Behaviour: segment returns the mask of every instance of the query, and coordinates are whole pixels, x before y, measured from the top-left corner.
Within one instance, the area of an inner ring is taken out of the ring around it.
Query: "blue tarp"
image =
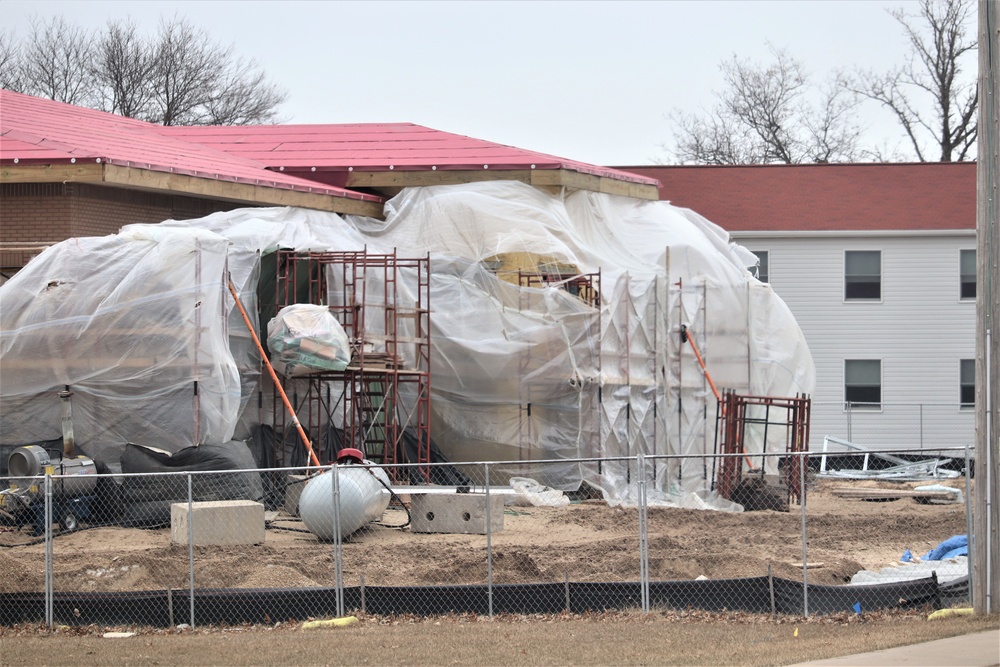
[[[943,560],[960,556],[968,556],[968,542],[967,535],[956,535],[942,542],[920,559],[924,561],[931,560]],[[900,560],[903,562],[911,562],[913,559],[912,553],[908,548],[902,556]]]

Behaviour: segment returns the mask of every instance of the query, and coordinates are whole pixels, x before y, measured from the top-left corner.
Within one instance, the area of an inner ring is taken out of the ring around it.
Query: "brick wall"
[[[236,203],[168,194],[154,193],[80,183],[41,183],[37,184],[0,184],[0,243],[8,246],[0,252],[0,268],[9,269],[22,266],[33,253],[11,250],[10,244],[40,243],[49,244],[74,237],[116,234],[123,225],[135,223],[157,223],[164,220],[198,218],[214,212],[242,207]]]

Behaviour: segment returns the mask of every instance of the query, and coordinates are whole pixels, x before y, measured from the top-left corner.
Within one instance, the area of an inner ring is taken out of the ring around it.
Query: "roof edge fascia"
[[[888,230],[793,230],[786,231],[768,230],[757,231],[753,230],[726,230],[733,239],[752,237],[757,238],[807,238],[826,237],[830,238],[843,237],[911,237],[918,236],[935,237],[958,236],[976,236],[976,228],[962,228],[960,229],[922,229]]]
[[[350,170],[345,187],[385,188],[420,187],[439,185],[454,185],[475,182],[510,180],[523,182],[538,187],[561,187],[605,193],[652,201],[659,201],[659,193],[656,185],[628,181],[590,174],[568,169],[533,169],[460,170],[450,169],[427,170],[386,170],[385,171]]]
[[[292,206],[320,210],[342,214],[383,218],[383,202],[340,196],[323,192],[310,192],[292,188],[219,179],[116,164],[90,162],[73,164],[61,163],[40,165],[6,164],[0,166],[0,183],[42,183],[63,182],[101,183],[125,188],[156,192],[166,192],[251,205]]]

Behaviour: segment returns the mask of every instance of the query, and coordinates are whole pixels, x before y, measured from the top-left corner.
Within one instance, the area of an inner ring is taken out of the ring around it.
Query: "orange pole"
[[[705,363],[691,335],[687,333],[686,337],[691,346],[698,361],[705,377],[717,400],[721,403],[722,401],[721,396],[714,383],[708,371]]]
[[[684,337],[690,344],[698,362],[708,383],[718,402],[722,404],[722,413],[724,417],[726,413],[726,407],[722,400],[721,396],[714,383],[689,329],[682,324]],[[751,470],[753,470],[753,464],[741,444],[740,450],[744,453],[746,461]]]
[[[231,280],[228,283],[230,291],[265,365],[269,372],[274,384],[280,395],[284,404],[291,416],[294,424],[305,446],[314,465],[318,467],[321,465],[301,424],[292,405],[288,399],[274,370],[269,361],[261,343],[244,308]]]

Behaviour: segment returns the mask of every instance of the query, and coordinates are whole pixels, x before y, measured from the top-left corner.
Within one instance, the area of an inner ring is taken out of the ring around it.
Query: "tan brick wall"
[[[25,242],[51,242],[71,237],[72,199],[62,195],[63,184],[6,184],[0,187],[0,243]]]
[[[97,185],[74,183],[44,183],[40,184],[0,184],[0,244],[25,243],[52,243],[74,237],[116,234],[122,226],[134,223],[156,223],[169,219],[187,219],[201,217],[217,211],[231,210],[242,205],[229,202],[158,193],[150,193]],[[9,268],[22,266],[32,254],[6,250],[0,253],[0,267]]]

